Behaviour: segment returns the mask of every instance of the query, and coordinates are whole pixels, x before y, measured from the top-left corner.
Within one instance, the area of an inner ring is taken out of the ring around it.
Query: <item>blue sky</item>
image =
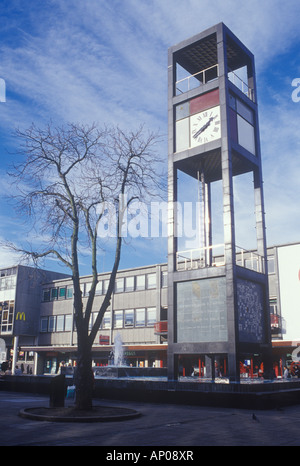
[[[300,195],[300,103],[292,100],[292,80],[300,77],[300,31],[299,27],[300,7],[299,0],[277,1],[201,0],[2,0],[0,4],[0,77],[6,82],[6,102],[0,102],[0,171],[2,188],[0,194],[0,239],[10,239],[20,244],[26,230],[26,220],[16,216],[4,196],[10,189],[6,172],[10,163],[14,159],[15,143],[12,133],[16,127],[27,128],[33,122],[39,127],[51,120],[58,125],[67,121],[119,125],[124,128],[137,128],[141,122],[151,130],[160,132],[165,138],[160,147],[162,161],[167,161],[167,51],[169,47],[221,21],[225,23],[255,55],[257,76],[268,245],[300,241],[299,199]],[[121,264],[122,268],[166,261],[167,248],[166,239],[150,239],[133,241],[124,249]],[[0,267],[18,261],[10,253],[0,248]],[[110,251],[101,256],[100,268],[107,269],[110,263]],[[240,219],[242,235],[247,233],[247,217]],[[60,269],[55,262],[48,261],[47,268]],[[90,272],[82,258],[82,274]],[[244,200],[242,194],[236,201],[242,204]],[[41,241],[37,233],[34,241]]]

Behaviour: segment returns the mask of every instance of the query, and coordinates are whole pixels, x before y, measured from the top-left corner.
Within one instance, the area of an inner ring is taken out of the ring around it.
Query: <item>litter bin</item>
[[[65,375],[63,374],[59,374],[61,375],[56,376],[51,380],[50,385],[50,408],[60,407],[64,407],[65,395]]]

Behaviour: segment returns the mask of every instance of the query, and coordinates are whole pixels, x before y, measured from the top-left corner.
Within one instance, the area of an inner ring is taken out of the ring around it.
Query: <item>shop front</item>
[[[166,345],[144,345],[140,346],[138,345],[130,346],[124,345],[123,350],[123,364],[130,367],[154,367],[159,368],[166,367],[167,361],[167,349]],[[105,350],[97,348],[93,348],[93,364],[96,366],[100,366],[113,365],[113,354],[114,348],[110,346],[105,348]]]
[[[205,379],[226,378],[228,374],[228,362],[226,354],[211,354],[207,355],[203,354],[197,355],[178,355],[178,377],[196,377],[200,379]]]
[[[62,366],[70,368],[76,367],[77,359],[77,346],[69,346],[55,347],[43,346],[33,347],[23,347],[21,352],[25,353],[36,354],[36,364],[35,375],[50,375],[57,374]],[[133,367],[166,367],[167,359],[167,349],[166,345],[156,345],[128,346],[124,345],[123,359],[125,365]],[[92,350],[92,362],[93,366],[104,366],[111,365],[113,361],[113,346],[104,345],[102,346],[94,346]]]
[[[273,363],[273,367],[276,378],[282,378],[284,374],[284,369],[286,366],[289,370],[291,375],[295,375],[295,368],[299,366],[300,368],[300,341],[273,341],[272,343]]]

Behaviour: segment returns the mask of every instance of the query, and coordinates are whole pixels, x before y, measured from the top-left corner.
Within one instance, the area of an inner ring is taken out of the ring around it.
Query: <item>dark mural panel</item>
[[[264,308],[263,289],[260,284],[249,281],[238,279],[237,284],[238,313],[239,333],[239,341],[246,343],[262,343],[264,340],[264,322],[263,313]]]

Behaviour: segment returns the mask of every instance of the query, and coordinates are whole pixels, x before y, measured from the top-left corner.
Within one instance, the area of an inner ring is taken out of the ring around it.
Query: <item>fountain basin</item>
[[[140,367],[120,366],[98,366],[93,367],[94,377],[112,378],[137,377],[167,377],[167,368]]]

